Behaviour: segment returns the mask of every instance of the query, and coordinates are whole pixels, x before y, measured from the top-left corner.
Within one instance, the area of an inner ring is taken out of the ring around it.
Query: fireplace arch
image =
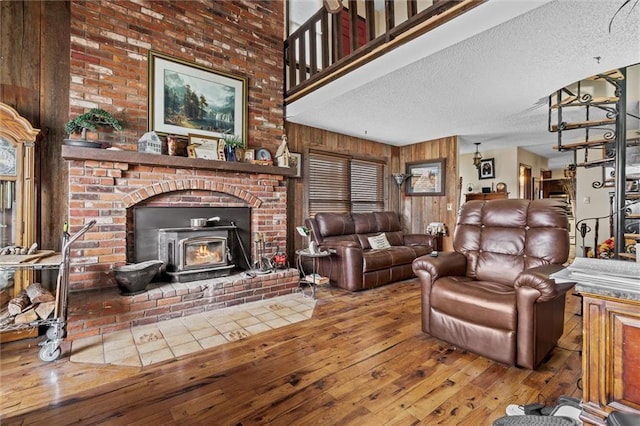
[[[250,206],[258,209],[263,202],[258,197],[246,190],[238,187],[237,185],[224,182],[217,182],[211,179],[197,178],[184,178],[158,182],[141,187],[124,196],[122,201],[124,208],[129,208],[150,198],[161,194],[179,191],[196,190],[200,190],[224,193],[243,200]]]

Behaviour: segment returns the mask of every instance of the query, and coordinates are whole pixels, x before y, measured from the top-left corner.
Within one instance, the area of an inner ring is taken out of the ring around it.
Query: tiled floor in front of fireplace
[[[145,366],[237,340],[265,331],[284,326],[311,318],[315,305],[315,300],[298,293],[287,295],[189,316],[137,327],[99,336],[93,336],[72,341],[70,361],[77,362],[107,364],[127,366]]]

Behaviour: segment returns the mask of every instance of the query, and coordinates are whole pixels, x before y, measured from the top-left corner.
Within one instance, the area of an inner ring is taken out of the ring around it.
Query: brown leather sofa
[[[508,199],[487,201],[469,201],[462,206],[453,236],[453,252],[441,252],[437,258],[422,256],[413,261],[413,268],[422,285],[422,328],[424,332],[459,347],[500,362],[532,369],[537,368],[554,347],[563,332],[565,300],[565,294],[574,284],[557,284],[548,275],[563,268],[562,264],[567,261],[569,250],[567,207],[565,202],[551,199],[533,200]]]
[[[364,290],[413,277],[412,263],[417,257],[440,249],[440,237],[424,234],[403,234],[396,212],[375,212],[373,213],[317,213],[314,218],[307,218],[305,223],[312,233],[312,237],[320,249],[335,251],[332,256],[320,259],[319,271],[322,275],[329,276],[331,284],[350,291]],[[385,233],[391,247],[384,249],[372,250],[368,238]]]

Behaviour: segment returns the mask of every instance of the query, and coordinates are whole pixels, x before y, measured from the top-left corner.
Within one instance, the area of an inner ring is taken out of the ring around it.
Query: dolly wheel
[[[39,357],[41,361],[46,362],[50,362],[55,360],[58,359],[61,353],[61,348],[59,347],[54,348],[50,348],[49,345],[45,345],[40,349],[39,353]]]
[[[58,326],[54,325],[48,328],[46,332],[46,337],[50,340],[55,340],[62,336],[62,331]]]

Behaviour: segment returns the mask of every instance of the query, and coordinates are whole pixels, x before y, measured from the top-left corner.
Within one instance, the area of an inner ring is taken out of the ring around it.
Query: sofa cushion
[[[375,217],[373,213],[352,213],[351,215],[353,219],[356,234],[366,234],[377,233],[381,231],[378,227]]]
[[[386,237],[389,242],[392,246],[399,246],[406,245],[404,239],[404,235],[402,231],[395,231],[391,232],[385,232]]]
[[[321,240],[327,237],[341,235],[355,234],[355,226],[350,213],[317,213],[315,216],[315,221],[317,225],[320,235],[315,237]]]
[[[368,241],[370,246],[373,250],[377,250],[386,249],[390,248],[391,246],[384,233],[382,233],[376,236],[368,237]]]
[[[383,232],[402,231],[402,228],[398,216],[395,212],[374,212],[373,215],[375,219],[377,226],[377,230]]]
[[[363,253],[363,272],[365,273],[390,268],[393,264],[393,259],[390,254],[390,250],[365,250]]]
[[[367,273],[373,271],[390,268],[398,265],[411,264],[416,257],[423,251],[426,252],[420,254],[425,254],[430,251],[426,246],[419,250],[420,246],[414,246],[410,247],[406,246],[391,246],[390,248],[383,250],[364,250],[363,255],[364,265],[363,272]]]

